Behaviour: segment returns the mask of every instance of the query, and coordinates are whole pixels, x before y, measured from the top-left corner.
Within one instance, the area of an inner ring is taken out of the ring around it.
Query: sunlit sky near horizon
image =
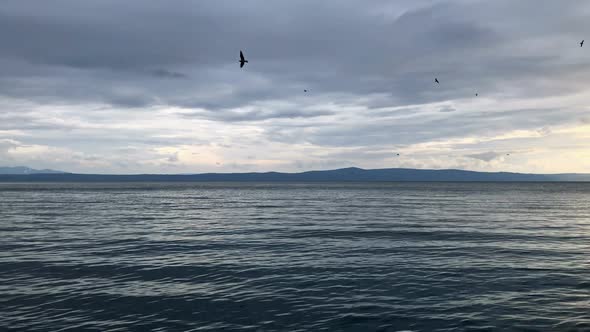
[[[0,10],[0,166],[25,166],[86,173],[179,173],[273,171],[292,172],[355,166],[365,168],[454,168],[483,171],[509,171],[533,173],[590,172],[590,2],[569,0],[402,0],[315,0],[232,1],[224,0],[83,0],[2,0]],[[239,51],[243,50],[250,63],[239,69]]]

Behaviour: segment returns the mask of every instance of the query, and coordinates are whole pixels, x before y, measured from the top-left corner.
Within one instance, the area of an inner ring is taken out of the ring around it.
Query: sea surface
[[[350,331],[590,331],[590,183],[336,183],[326,184],[186,183],[95,183],[73,184],[48,183],[42,184],[0,184],[0,331],[24,331]]]

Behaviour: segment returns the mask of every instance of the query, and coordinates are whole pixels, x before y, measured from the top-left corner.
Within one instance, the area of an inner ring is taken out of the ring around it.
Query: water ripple
[[[444,183],[320,184],[239,184],[235,183],[169,184],[96,184],[0,184],[0,330],[60,331],[73,330],[143,331],[272,330],[305,331],[590,331],[590,184],[463,184]]]

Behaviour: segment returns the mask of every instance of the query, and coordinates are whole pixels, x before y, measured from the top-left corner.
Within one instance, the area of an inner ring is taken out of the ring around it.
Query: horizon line
[[[267,174],[271,173],[282,174],[300,174],[314,172],[325,172],[345,170],[373,171],[390,170],[432,171],[453,171],[468,172],[490,174],[507,174],[530,175],[590,175],[590,173],[565,172],[559,173],[535,173],[507,171],[481,171],[465,169],[451,168],[411,168],[401,167],[379,168],[364,168],[353,166],[329,169],[313,169],[294,172],[272,171],[253,171],[231,172],[206,172],[184,173],[84,173],[47,169],[46,168],[38,170],[25,166],[0,166],[0,168],[26,168],[35,171],[34,173],[24,174],[4,174],[0,173],[0,176],[13,175],[13,176],[46,175],[86,175],[90,176],[94,175],[101,176],[184,176],[207,175],[219,174],[219,175],[242,174]],[[41,171],[48,171],[46,174]]]

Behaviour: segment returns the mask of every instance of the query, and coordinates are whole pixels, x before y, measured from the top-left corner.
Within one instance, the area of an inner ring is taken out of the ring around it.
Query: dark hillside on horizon
[[[120,175],[78,174],[63,173],[59,174],[0,174],[0,182],[205,182],[209,181],[242,182],[409,182],[413,181],[420,182],[517,182],[572,181],[590,181],[590,174],[531,174],[500,172],[491,173],[460,170],[428,170],[395,168],[389,169],[378,169],[368,170],[353,167],[341,169],[320,171],[310,171],[299,173],[281,173],[277,172],[255,173],[210,173],[177,175],[155,174]]]
[[[65,174],[65,172],[47,169],[38,170],[27,167],[21,166],[17,166],[15,167],[0,167],[0,175],[18,175],[41,174]]]

